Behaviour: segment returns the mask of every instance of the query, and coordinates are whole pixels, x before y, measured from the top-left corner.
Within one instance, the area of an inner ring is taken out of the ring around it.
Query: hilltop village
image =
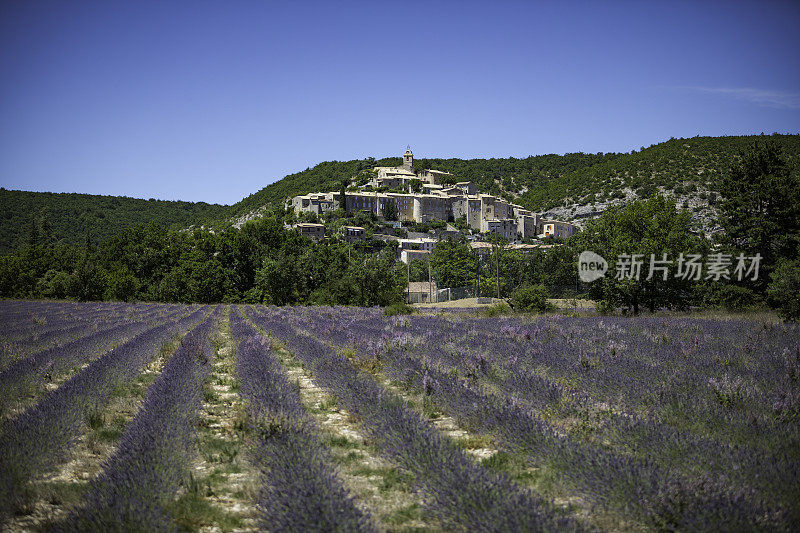
[[[314,193],[296,196],[286,201],[286,207],[300,216],[311,214],[313,218],[341,209],[348,213],[369,212],[392,228],[400,228],[405,225],[430,223],[441,230],[409,239],[399,239],[400,260],[406,262],[412,257],[431,250],[438,240],[464,235],[477,250],[489,245],[483,241],[492,236],[499,236],[509,242],[508,246],[520,249],[535,248],[546,237],[566,238],[577,232],[577,226],[563,221],[543,219],[540,215],[496,196],[480,193],[471,181],[456,182],[453,174],[430,169],[413,172],[413,154],[410,148],[405,151],[402,164],[397,167],[374,167],[371,180],[360,186],[351,185],[346,191]],[[315,241],[326,237],[325,225],[314,222],[300,222],[292,226]],[[358,226],[344,226],[340,236],[349,241],[366,239],[365,228]],[[386,240],[392,236],[375,235],[372,237]]]

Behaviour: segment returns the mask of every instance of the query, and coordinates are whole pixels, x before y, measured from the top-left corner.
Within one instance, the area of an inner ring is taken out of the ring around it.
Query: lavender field
[[[631,530],[642,531],[792,531],[800,524],[800,327],[745,319],[575,317],[560,315],[481,318],[469,312],[386,317],[380,308],[286,307],[0,301],[0,529],[15,531],[255,531],[395,531],[400,530],[497,531]]]

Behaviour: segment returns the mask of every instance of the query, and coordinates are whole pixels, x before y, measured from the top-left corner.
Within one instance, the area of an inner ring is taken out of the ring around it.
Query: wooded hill
[[[549,154],[524,158],[458,159],[416,159],[414,165],[416,170],[430,168],[454,173],[454,181],[470,180],[476,183],[480,191],[505,197],[535,211],[541,211],[559,206],[599,204],[625,196],[625,189],[634,191],[639,198],[646,198],[661,188],[682,198],[690,197],[713,203],[720,177],[738,157],[739,153],[750,148],[756,142],[774,142],[795,166],[800,157],[800,135],[701,137],[674,139],[627,153],[573,153],[562,155]],[[287,197],[319,191],[338,191],[343,180],[361,176],[363,181],[374,166],[396,166],[402,162],[397,158],[323,162],[311,168],[289,175],[230,206],[77,194],[38,193],[0,190],[0,252],[5,252],[18,245],[28,233],[37,216],[47,221],[56,240],[71,243],[83,242],[88,231],[92,240],[101,241],[117,233],[123,228],[151,221],[170,228],[181,228],[202,224],[223,227],[240,217],[266,206],[281,205]]]
[[[775,142],[792,162],[800,158],[800,135],[772,135],[751,136],[701,137],[674,139],[629,153],[571,153],[563,155],[548,154],[524,158],[458,159],[415,159],[414,166],[417,171],[428,168],[450,172],[454,175],[453,181],[470,180],[476,183],[480,191],[506,197],[536,212],[567,204],[586,204],[624,197],[623,190],[630,187],[641,197],[648,197],[660,187],[677,194],[717,192],[717,180],[738,157],[739,153],[752,147],[754,142]],[[265,205],[280,203],[287,197],[311,192],[339,190],[341,179],[354,177],[373,166],[395,166],[401,164],[401,157],[377,160],[370,159],[341,162],[326,162],[286,177],[249,196],[232,207],[233,215],[243,215]]]
[[[37,226],[36,231],[48,233],[56,241],[69,244],[80,244],[85,242],[87,235],[95,244],[120,233],[123,229],[152,222],[169,229],[181,229],[226,217],[230,207],[201,202],[197,203],[180,201],[148,200],[117,196],[107,196],[71,193],[43,193],[0,189],[0,253],[5,253],[25,242],[31,235],[32,226]]]

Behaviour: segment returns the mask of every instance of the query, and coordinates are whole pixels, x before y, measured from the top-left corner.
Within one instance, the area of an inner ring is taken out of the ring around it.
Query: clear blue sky
[[[522,157],[548,153],[629,151],[674,137],[800,132],[800,2],[481,2],[195,1],[63,2],[4,0],[0,3],[0,185],[7,188],[232,203],[281,177],[324,161],[400,155],[409,143],[417,157]]]

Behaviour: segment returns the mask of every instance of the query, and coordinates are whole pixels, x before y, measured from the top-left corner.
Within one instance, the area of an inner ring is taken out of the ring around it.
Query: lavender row
[[[611,394],[635,395],[643,392],[641,387],[629,387],[629,382],[619,383],[619,375],[646,378],[652,383],[661,383],[709,389],[709,380],[719,376],[720,371],[733,373],[755,385],[748,392],[760,400],[759,389],[769,390],[775,378],[784,372],[779,356],[785,348],[797,348],[800,330],[792,325],[763,326],[737,321],[720,321],[677,319],[644,319],[633,322],[627,319],[605,319],[601,320],[558,318],[547,322],[539,321],[533,324],[523,324],[510,320],[503,324],[475,321],[473,330],[487,347],[524,347],[535,360],[539,351],[549,350],[562,354],[560,359],[573,365],[583,359],[587,364],[599,363],[591,376],[593,389]],[[416,328],[425,328],[426,324],[415,321]],[[633,403],[638,403],[637,396],[631,396]],[[616,379],[608,374],[618,374]]]
[[[437,318],[421,317],[408,321],[400,330],[417,338],[422,344],[450,345],[461,357],[493,366],[505,366],[513,375],[523,371],[534,375],[545,369],[550,381],[557,380],[571,384],[570,389],[592,396],[592,403],[609,403],[627,413],[641,413],[644,419],[691,420],[686,429],[713,435],[719,441],[753,441],[752,435],[762,435],[752,443],[765,450],[789,453],[800,444],[799,426],[784,423],[800,415],[800,396],[791,377],[800,371],[800,346],[796,329],[791,326],[775,326],[767,333],[757,327],[752,333],[742,324],[679,320],[672,322],[660,320],[630,322],[576,319],[556,319],[525,324],[513,319],[495,320],[492,327],[487,320],[474,320],[459,332],[456,325]]]
[[[94,310],[86,312],[75,311],[68,313],[60,313],[52,315],[39,315],[31,319],[16,318],[10,317],[2,319],[3,328],[0,334],[0,368],[6,366],[15,359],[19,359],[20,353],[33,351],[39,348],[48,348],[47,344],[59,338],[65,338],[78,328],[85,327],[96,324],[101,325],[106,322],[114,322],[124,316],[122,312],[114,311],[109,308],[103,311]]]
[[[501,402],[499,398],[485,395],[456,374],[441,369],[420,357],[413,357],[410,350],[426,345],[421,339],[402,335],[384,336],[375,342],[376,328],[362,328],[357,324],[350,324],[345,331],[321,317],[314,317],[305,322],[297,322],[298,326],[309,328],[326,340],[342,347],[356,347],[356,356],[378,360],[388,376],[405,385],[422,391],[471,430],[490,434],[530,457],[534,465],[549,463],[565,475],[580,476],[572,482],[580,485],[590,499],[606,504],[608,499],[620,492],[619,483],[631,483],[621,493],[627,494],[646,483],[649,493],[657,486],[653,477],[653,465],[626,465],[621,468],[636,473],[619,476],[620,463],[625,462],[595,449],[576,449],[576,443],[559,435],[550,425],[520,408],[515,402]],[[585,465],[563,464],[568,457],[587,458],[589,466],[597,465],[597,472],[587,471]]]
[[[336,336],[342,344],[351,340],[347,331],[352,325],[373,330],[375,340],[383,334],[409,334],[414,342],[452,348],[458,357],[469,359],[477,365],[504,365],[513,375],[522,369],[532,376],[546,369],[547,381],[569,383],[569,394],[593,395],[592,403],[609,402],[627,412],[657,413],[661,406],[680,405],[682,410],[711,430],[723,429],[722,437],[736,437],[737,425],[747,434],[752,434],[751,420],[758,418],[760,432],[776,436],[785,443],[798,442],[798,435],[785,432],[798,426],[782,423],[800,414],[800,404],[793,383],[800,372],[800,328],[789,326],[746,327],[745,323],[695,320],[627,320],[554,318],[530,323],[515,319],[446,320],[440,317],[405,317],[389,320],[370,310],[365,319],[335,308],[315,308],[313,312],[332,319],[312,322],[311,327],[333,324],[334,331],[322,333]],[[552,394],[565,391],[564,385],[546,385]],[[707,377],[700,374],[699,368],[705,369]]]
[[[60,346],[56,346],[15,362],[0,373],[0,394],[3,398],[12,399],[44,383],[65,370],[93,360],[114,346],[129,339],[151,326],[148,322],[126,321],[110,328],[93,333]]]
[[[726,479],[704,475],[703,482],[707,495],[690,496],[680,501],[678,507],[662,509],[665,499],[664,487],[691,486],[691,479],[665,470],[648,457],[642,458],[622,454],[566,436],[559,436],[556,429],[513,401],[486,394],[468,382],[398,350],[384,354],[383,360],[392,377],[427,393],[432,399],[469,428],[480,432],[494,435],[527,455],[534,464],[551,464],[564,476],[581,489],[584,497],[622,508],[631,507],[641,518],[658,523],[667,515],[683,528],[694,530],[710,530],[717,527],[730,528],[762,526],[771,516],[761,498],[747,491],[738,491],[730,487]]]
[[[800,474],[800,458],[786,452],[791,449],[791,439],[782,446],[733,444],[730,439],[689,430],[682,424],[676,426],[653,416],[607,411],[596,417],[592,427],[592,439],[596,442],[615,443],[615,447],[625,450],[633,449],[637,455],[659,461],[665,469],[671,466],[676,456],[681,456],[680,471],[703,471],[716,476],[723,476],[738,485],[758,488],[786,505],[797,502],[800,494],[794,482]],[[581,390],[568,389],[533,373],[531,369],[495,352],[491,360],[483,357],[464,357],[456,351],[442,350],[428,350],[425,355],[449,368],[458,368],[475,381],[486,380],[490,387],[499,389],[516,402],[537,409],[546,409],[550,400],[550,410],[557,405],[563,416],[583,416],[596,410],[596,404]],[[791,429],[769,417],[766,425],[751,417],[745,420],[729,411],[714,412],[714,424],[739,425],[747,434],[770,433],[773,441],[791,435]],[[732,431],[720,429],[717,434]],[[578,368],[576,372],[591,371]],[[694,423],[698,418],[688,418]]]
[[[0,471],[3,475],[0,479],[0,520],[24,501],[27,482],[63,462],[68,456],[70,446],[75,442],[85,429],[87,415],[105,404],[116,387],[135,378],[144,366],[171,337],[182,334],[201,320],[205,310],[199,309],[175,323],[162,324],[143,332],[97,359],[61,386],[48,394],[36,405],[15,418],[0,424]]]
[[[383,343],[373,341],[381,333],[377,328],[348,324],[346,333],[320,316],[315,316],[303,325],[317,332],[329,330],[328,340],[346,341],[357,347],[359,356],[380,360],[391,376],[429,394],[432,399],[472,429],[497,436],[513,447],[526,453],[538,464],[548,461],[585,492],[585,496],[606,503],[614,497],[617,506],[627,506],[634,501],[640,517],[659,523],[665,515],[687,527],[709,529],[722,524],[752,527],[770,519],[787,520],[781,513],[770,514],[758,495],[749,490],[729,490],[726,478],[703,476],[700,481],[669,474],[653,462],[629,457],[558,435],[556,430],[524,408],[516,398],[506,399],[486,394],[475,385],[474,374],[469,382],[453,374],[451,368],[461,366],[456,357],[444,357],[447,364],[441,365],[443,340],[437,338],[440,330],[424,339],[407,335],[383,336]],[[778,493],[783,489],[785,503],[791,501],[791,489],[787,492],[785,483],[797,478],[797,468],[790,462],[779,465],[795,468],[784,472],[780,468],[756,469],[770,464],[758,459],[749,461],[753,471],[772,475],[770,482]],[[663,437],[650,450],[655,450],[657,445],[665,445],[674,452],[677,440],[672,432],[656,432],[652,426],[647,428],[651,435]],[[673,501],[676,487],[694,487],[701,482],[703,495],[693,500],[684,494],[680,501]],[[735,450],[719,459],[740,462],[748,456]],[[480,374],[487,373],[486,360],[471,369]],[[744,503],[749,503],[749,512],[734,512]],[[699,445],[700,439],[690,439],[682,446]],[[624,425],[625,429],[640,429],[632,422]],[[545,389],[545,396],[552,395],[552,389]],[[715,446],[711,452],[726,450]]]
[[[788,507],[800,497],[794,481],[800,472],[797,460],[779,450],[772,449],[768,451],[748,446],[732,446],[730,442],[704,436],[665,424],[650,417],[640,417],[635,414],[604,412],[591,429],[593,442],[613,443],[621,450],[635,449],[636,455],[649,458],[669,469],[677,455],[681,456],[681,470],[705,471],[717,477],[723,476],[739,485],[756,487]],[[538,375],[518,362],[519,354],[503,353],[502,346],[491,354],[480,351],[475,354],[458,349],[454,343],[446,341],[440,329],[425,338],[408,337],[396,332],[390,338],[398,342],[415,345],[414,351],[420,352],[427,361],[451,372],[456,369],[476,385],[486,383],[487,388],[493,392],[501,392],[515,404],[537,410],[564,410],[562,416],[580,416],[595,409],[594,402],[583,393],[560,385]],[[375,358],[380,356],[380,340],[376,343],[373,339],[387,339],[386,332],[373,327],[360,325],[348,327],[348,342],[358,347],[362,355]],[[324,321],[314,320],[308,325],[315,330]]]
[[[231,315],[231,328],[234,340],[238,342],[237,355],[237,371],[241,384],[242,397],[247,401],[248,415],[255,438],[252,462],[266,475],[258,499],[259,518],[262,528],[273,531],[374,531],[369,516],[358,508],[337,477],[327,450],[318,439],[318,428],[304,410],[298,392],[289,382],[275,355],[271,351],[268,341],[243,319],[239,311],[234,309]]]
[[[50,311],[18,317],[9,317],[1,319],[7,325],[1,337],[4,342],[12,342],[23,346],[34,345],[40,341],[81,324],[90,324],[129,319],[142,320],[156,313],[164,314],[181,310],[181,306],[173,304],[136,304],[114,303],[87,303],[75,304],[71,307],[62,302],[55,308]]]
[[[121,303],[81,304],[71,308],[62,305],[46,311],[13,317],[3,318],[8,325],[4,333],[4,337],[14,340],[23,340],[29,337],[35,339],[38,335],[63,328],[72,324],[76,321],[90,321],[95,318],[105,316],[120,316],[131,310],[132,305]]]
[[[187,334],[147,393],[141,409],[124,433],[114,454],[105,465],[101,474],[92,481],[82,506],[54,529],[64,531],[134,530],[163,531],[175,529],[167,506],[188,476],[190,462],[196,451],[196,420],[202,401],[202,386],[210,371],[213,354],[210,335],[217,324],[221,307],[217,307],[202,323]]]
[[[56,314],[73,312],[79,309],[80,304],[73,302],[37,301],[18,300],[18,301],[5,300],[0,302],[0,322],[10,324],[30,324],[34,323],[43,316]]]
[[[134,321],[142,322],[178,313],[179,309],[166,306],[158,305],[134,313],[121,311],[115,314],[101,313],[75,318],[67,324],[60,327],[54,327],[42,332],[38,332],[30,338],[21,340],[0,339],[0,370],[23,358],[37,353],[78,339],[99,331],[110,329],[122,323]]]
[[[139,304],[135,305],[123,304],[116,305],[98,309],[94,308],[81,309],[71,313],[62,315],[57,321],[47,315],[42,319],[46,322],[33,329],[25,336],[19,336],[12,340],[22,345],[31,345],[53,336],[62,331],[79,326],[84,326],[124,320],[144,320],[155,315],[179,311],[179,306],[164,304]]]
[[[17,300],[4,300],[0,302],[0,319],[9,316],[18,316],[46,309],[54,309],[64,306],[65,302],[45,301]],[[74,302],[67,302],[73,305],[78,305]]]
[[[458,448],[395,396],[377,385],[373,380],[355,370],[347,359],[319,341],[297,333],[288,324],[283,311],[274,311],[255,320],[273,335],[287,343],[296,356],[312,369],[316,381],[334,394],[352,414],[360,418],[364,427],[380,445],[383,451],[415,476],[417,482],[424,487],[428,508],[446,529],[494,531],[578,530],[580,525],[567,517],[559,516],[552,506],[502,475],[490,473],[473,462]]]
[[[797,380],[790,377],[800,369],[800,348],[790,329],[779,328],[768,338],[763,337],[762,332],[750,333],[731,329],[732,325],[711,328],[707,322],[689,323],[682,321],[679,325],[699,341],[696,347],[691,343],[691,350],[677,341],[661,347],[648,341],[638,342],[632,333],[613,332],[608,341],[596,337],[597,352],[587,358],[573,360],[576,348],[552,343],[534,343],[527,357],[520,357],[520,366],[546,365],[553,378],[569,380],[601,402],[615,403],[628,413],[641,413],[641,419],[659,421],[674,428],[689,431],[704,438],[711,437],[723,444],[736,443],[777,457],[786,456],[800,462],[800,427],[787,422],[800,416],[800,396],[796,394]],[[636,358],[653,360],[652,369],[638,370],[629,361]],[[749,355],[741,357],[740,346],[748,346],[750,336],[760,338],[758,348],[746,347]],[[607,352],[607,345],[623,348],[627,355],[615,356]],[[660,335],[678,335],[674,330],[660,327]],[[791,350],[785,346],[793,342],[795,346]]]

